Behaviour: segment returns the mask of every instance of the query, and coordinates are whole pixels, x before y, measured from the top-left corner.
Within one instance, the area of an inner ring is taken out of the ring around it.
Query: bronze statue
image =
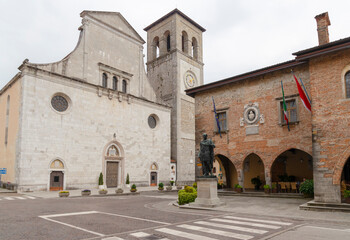
[[[211,139],[207,139],[207,135],[205,132],[203,135],[203,141],[201,141],[200,145],[200,149],[198,157],[199,157],[202,164],[203,177],[204,176],[213,176],[212,169],[213,169],[214,151],[215,146]]]

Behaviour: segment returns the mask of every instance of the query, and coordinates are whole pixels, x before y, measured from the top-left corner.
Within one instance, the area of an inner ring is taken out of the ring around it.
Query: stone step
[[[232,196],[251,197],[258,197],[277,198],[292,198],[303,199],[304,197],[303,195],[299,194],[278,193],[272,193],[268,194],[262,193],[255,193],[251,192],[239,193],[227,191],[218,191],[218,195],[221,196]]]
[[[299,206],[299,209],[303,210],[316,211],[328,211],[335,212],[350,212],[350,204],[342,203],[336,204],[338,203],[322,203],[311,201],[309,202],[308,202]]]

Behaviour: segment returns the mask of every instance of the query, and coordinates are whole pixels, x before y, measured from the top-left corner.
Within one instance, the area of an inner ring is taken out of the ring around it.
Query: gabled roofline
[[[344,49],[350,48],[350,37],[349,37],[347,38],[346,38],[335,41],[325,44],[311,48],[300,51],[293,53],[293,55],[295,55],[297,60],[302,60],[321,55]]]
[[[214,82],[189,89],[185,90],[187,95],[194,97],[195,94],[215,88],[234,83],[242,81],[251,78],[263,75],[269,73],[284,69],[291,68],[301,65],[306,64],[306,62],[302,61],[291,60],[286,62],[285,62],[274,65],[256,70],[242,74],[238,75],[228,78]]]
[[[201,26],[186,15],[176,8],[170,12],[153,23],[148,26],[144,28],[144,31],[148,31],[148,30],[156,25],[161,22],[168,18],[172,15],[174,14],[178,14],[191,23],[198,28],[203,32],[204,32],[207,30]]]

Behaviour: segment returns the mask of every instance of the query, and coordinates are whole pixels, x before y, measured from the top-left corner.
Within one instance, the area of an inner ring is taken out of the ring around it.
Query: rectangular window
[[[227,125],[226,112],[218,112],[217,114],[218,118],[221,131],[226,131],[227,129]],[[216,120],[215,123],[216,125]]]
[[[298,118],[297,107],[296,100],[294,99],[290,99],[292,100],[286,100],[287,114],[287,118],[288,116],[289,123],[293,123],[298,122]],[[283,124],[286,124],[284,117],[283,101],[280,102],[281,116],[281,121],[279,121]]]

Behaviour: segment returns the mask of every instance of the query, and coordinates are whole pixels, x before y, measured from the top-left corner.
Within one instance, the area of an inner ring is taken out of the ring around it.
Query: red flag
[[[311,105],[309,101],[301,87],[295,75],[293,73],[294,78],[296,82],[299,94],[300,97],[303,103],[303,104],[307,110],[311,112]]]

